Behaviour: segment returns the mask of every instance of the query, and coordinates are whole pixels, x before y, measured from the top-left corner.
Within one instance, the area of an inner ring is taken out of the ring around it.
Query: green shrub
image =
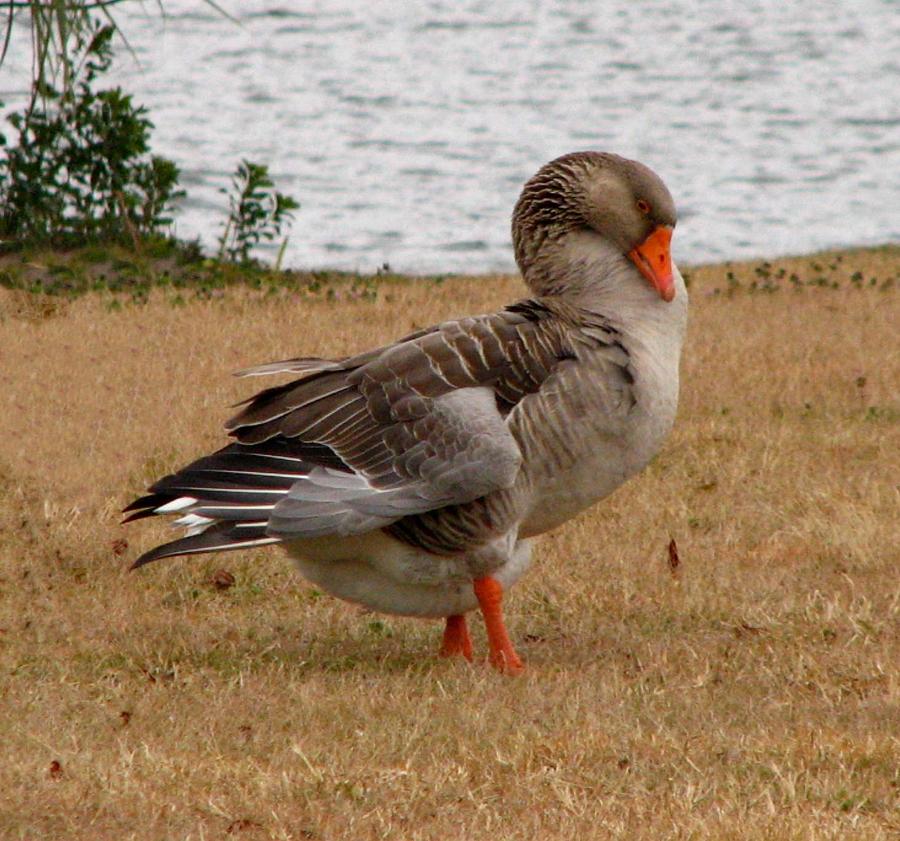
[[[230,211],[222,234],[219,239],[219,258],[233,262],[247,262],[251,251],[262,240],[271,241],[280,235],[283,226],[293,218],[292,211],[299,208],[299,204],[291,197],[274,190],[274,184],[269,175],[267,166],[242,160],[232,178],[232,187],[230,191],[224,188],[219,191],[228,196]],[[278,269],[284,248],[283,242],[276,265]]]
[[[134,242],[171,224],[171,202],[184,194],[176,188],[180,171],[174,163],[162,157],[147,155],[151,124],[145,108],[136,105],[119,87],[98,91],[92,89],[96,79],[110,68],[112,27],[95,25],[90,42],[79,45],[80,63],[71,67],[74,82],[63,94],[48,87],[35,90],[29,107],[8,117],[19,136],[15,145],[7,145],[6,138],[0,136],[0,146],[6,146],[6,157],[0,161],[0,238],[18,243],[76,244],[94,240],[130,240]]]

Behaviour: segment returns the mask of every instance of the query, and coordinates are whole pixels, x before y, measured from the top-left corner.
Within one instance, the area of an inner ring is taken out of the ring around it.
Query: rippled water
[[[178,234],[215,241],[226,200],[218,192],[241,157],[268,163],[279,187],[303,203],[291,233],[286,265],[371,270],[385,262],[401,272],[471,272],[512,268],[508,218],[521,185],[545,160],[582,148],[614,151],[647,162],[666,180],[681,210],[674,251],[681,262],[800,252],[830,246],[900,240],[900,5],[886,0],[804,3],[768,0],[710,3],[693,0],[594,3],[558,0],[527,2],[375,2],[348,0],[274,4],[260,0],[221,3],[241,24],[228,21],[196,0],[167,0],[162,20],[151,3],[120,14],[140,67],[121,50],[114,77],[148,107],[155,122],[154,149],[179,163],[189,195],[178,221]],[[1,84],[10,105],[11,71],[22,69],[25,42],[20,42]]]

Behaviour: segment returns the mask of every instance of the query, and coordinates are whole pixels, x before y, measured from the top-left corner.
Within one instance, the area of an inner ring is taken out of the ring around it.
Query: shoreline
[[[196,245],[169,239],[145,242],[139,250],[116,244],[97,244],[70,248],[33,248],[0,255],[0,290],[69,299],[92,293],[107,293],[140,303],[159,289],[182,297],[219,297],[227,290],[243,289],[264,294],[292,293],[329,299],[372,299],[386,285],[470,280],[481,278],[518,278],[517,272],[494,272],[455,274],[406,274],[392,271],[388,264],[372,273],[325,269],[278,269],[256,260],[239,265],[204,256]],[[752,291],[775,291],[782,286],[829,286],[833,288],[845,283],[894,286],[900,282],[900,243],[887,244],[827,250],[798,255],[686,265],[680,268],[690,289],[692,285],[730,293],[745,287]]]

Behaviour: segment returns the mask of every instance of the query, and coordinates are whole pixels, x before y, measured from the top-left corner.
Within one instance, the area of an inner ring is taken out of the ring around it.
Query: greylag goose
[[[160,480],[125,509],[132,519],[176,512],[188,535],[143,553],[132,567],[168,557],[281,543],[305,578],[338,597],[384,613],[446,619],[441,654],[473,657],[465,613],[480,607],[486,626],[491,664],[511,674],[523,669],[502,621],[501,598],[529,566],[533,537],[554,528],[607,495],[651,461],[674,422],[679,386],[679,360],[688,314],[684,281],[670,258],[670,242],[677,215],[671,195],[659,177],[643,164],[611,154],[581,151],[547,163],[524,185],[511,220],[515,257],[531,296],[497,312],[441,323],[383,347],[342,359],[300,358],[249,369],[244,375],[291,374],[293,381],[258,392],[226,426],[236,441]]]

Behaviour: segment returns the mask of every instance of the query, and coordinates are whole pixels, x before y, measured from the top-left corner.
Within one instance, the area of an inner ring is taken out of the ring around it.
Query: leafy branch
[[[111,67],[113,27],[94,23],[86,38],[76,43],[81,60],[72,66],[75,74],[68,90],[58,91],[46,85],[39,106],[35,100],[26,110],[12,114],[8,119],[18,134],[17,143],[8,145],[6,138],[0,135],[0,147],[7,146],[5,158],[0,161],[0,236],[20,244],[27,241],[67,244],[89,240],[130,238],[136,246],[140,238],[170,224],[170,204],[184,193],[176,189],[179,172],[174,162],[149,154],[149,137],[152,126],[144,107],[133,105],[131,97],[118,88],[94,91],[94,81]]]
[[[300,207],[299,203],[292,197],[274,190],[274,184],[269,175],[267,166],[254,163],[245,159],[240,162],[232,179],[231,191],[223,187],[219,191],[228,196],[229,214],[222,234],[219,238],[219,259],[226,259],[231,262],[247,262],[251,251],[262,240],[271,241],[280,236],[283,226],[289,226],[293,219],[293,211]],[[281,259],[286,243],[286,238],[279,252],[278,264]]]

